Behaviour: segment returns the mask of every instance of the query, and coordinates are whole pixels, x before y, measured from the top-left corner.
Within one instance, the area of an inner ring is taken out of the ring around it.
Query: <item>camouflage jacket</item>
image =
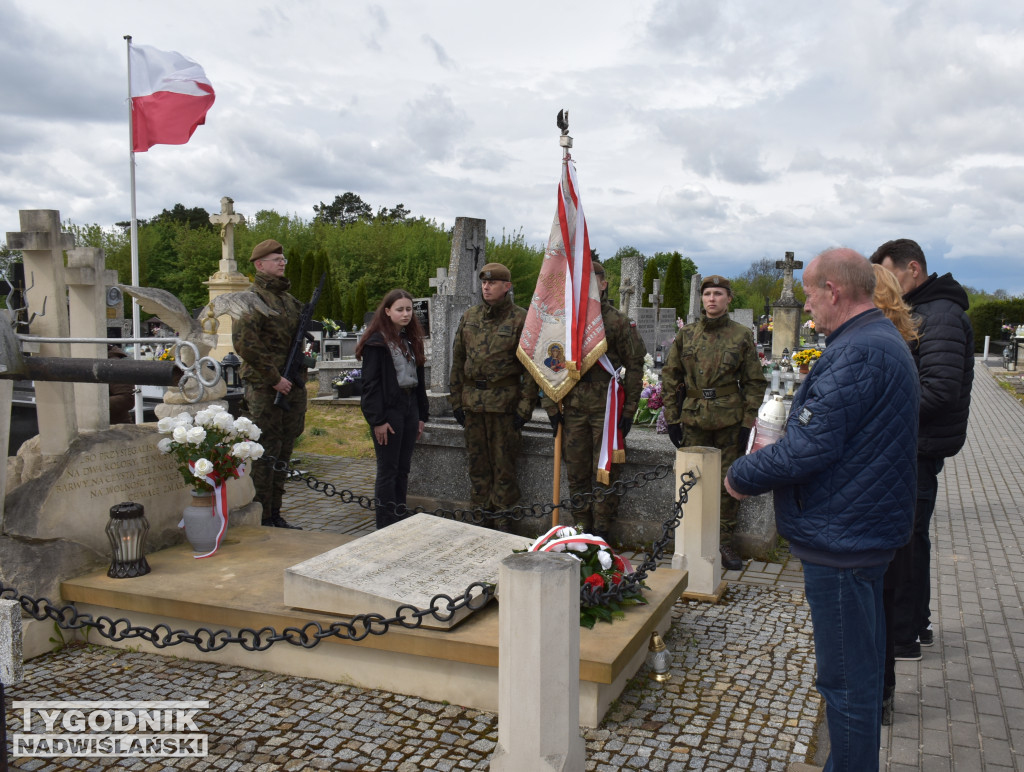
[[[604,296],[601,307],[607,349],[606,353],[615,369],[625,367],[624,385],[625,401],[622,415],[631,416],[635,413],[642,388],[643,364],[646,348],[633,322]],[[605,413],[608,384],[611,376],[600,364],[595,363],[563,399],[563,410],[573,409],[586,413]],[[542,405],[551,416],[557,411],[557,405],[545,395],[542,395]]]
[[[768,382],[764,377],[751,330],[729,319],[727,314],[715,319],[703,318],[680,329],[670,349],[667,361],[662,370],[664,409],[667,422],[708,430],[718,429],[739,424],[752,428]],[[710,398],[694,395],[706,389],[726,390],[733,392]]]
[[[514,305],[507,295],[492,305],[484,303],[471,307],[463,315],[455,336],[450,377],[450,392],[449,401],[453,409],[461,408],[468,412],[515,413],[528,421],[537,402],[538,386],[517,358],[517,349],[526,319],[526,310]]]
[[[232,342],[236,353],[243,361],[240,370],[240,377],[254,387],[266,387],[275,385],[281,378],[297,328],[303,304],[289,293],[290,283],[288,279],[273,277],[257,272],[253,290],[278,316],[270,316],[254,313],[243,319],[235,321],[232,328]]]

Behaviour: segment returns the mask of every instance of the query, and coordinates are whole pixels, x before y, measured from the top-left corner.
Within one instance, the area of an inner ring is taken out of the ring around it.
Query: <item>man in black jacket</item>
[[[974,367],[974,342],[972,326],[966,314],[969,303],[965,290],[947,273],[940,277],[936,273],[928,274],[925,255],[917,243],[909,239],[896,239],[879,246],[870,261],[889,269],[897,278],[913,313],[920,318],[919,339],[911,346],[921,387],[917,460],[918,474],[915,522],[909,550],[898,552],[891,568],[894,574],[894,631],[895,658],[899,660],[920,660],[922,646],[932,646],[933,636],[930,621],[930,550],[929,527],[937,496],[938,478],[945,459],[957,454],[965,443]]]

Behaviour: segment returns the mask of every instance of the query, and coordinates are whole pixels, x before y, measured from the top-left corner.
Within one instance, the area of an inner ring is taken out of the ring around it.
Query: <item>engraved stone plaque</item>
[[[500,561],[515,550],[528,547],[532,539],[418,513],[405,520],[286,569],[284,576],[284,602],[292,607],[342,616],[375,613],[390,617],[400,605],[411,605],[420,609],[429,608],[433,597],[442,593],[458,600],[472,583],[480,581],[496,583]],[[463,607],[445,622],[428,615],[423,618],[424,628],[451,629],[473,611]]]

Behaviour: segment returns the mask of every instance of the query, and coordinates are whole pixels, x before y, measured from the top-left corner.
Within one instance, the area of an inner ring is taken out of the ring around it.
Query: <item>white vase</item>
[[[217,537],[220,530],[220,522],[213,509],[213,492],[200,492],[192,491],[192,501],[190,505],[185,507],[183,513],[183,519],[186,538],[197,554],[205,554],[213,551],[217,544]]]

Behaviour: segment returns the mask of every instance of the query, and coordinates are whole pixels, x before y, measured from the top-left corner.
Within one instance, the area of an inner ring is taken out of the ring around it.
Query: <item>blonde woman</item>
[[[910,307],[903,299],[903,291],[896,277],[892,272],[878,264],[873,264],[876,281],[876,285],[873,296],[874,303],[893,323],[908,345],[912,345],[920,336],[919,330],[920,320],[917,316],[912,315]]]

